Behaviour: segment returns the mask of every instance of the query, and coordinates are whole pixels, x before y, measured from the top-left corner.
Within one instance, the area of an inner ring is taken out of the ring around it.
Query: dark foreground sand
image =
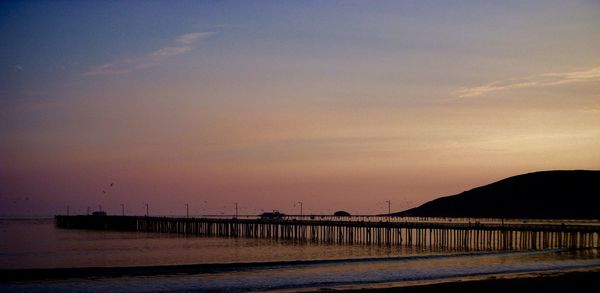
[[[485,293],[490,292],[538,292],[545,293],[558,292],[565,293],[588,292],[592,293],[600,292],[600,267],[567,271],[555,271],[535,272],[486,276],[481,276],[425,281],[407,281],[394,283],[372,284],[345,286],[329,288],[314,288],[279,290],[277,291],[296,292],[300,291],[307,292],[323,291],[346,292],[366,291],[371,292],[481,292]],[[12,275],[9,270],[0,274],[0,292],[2,292],[2,281],[11,282],[15,281],[26,282],[32,280],[46,280],[50,282],[63,279],[65,273],[72,273],[71,269],[61,270],[54,274],[36,274],[40,272],[57,272],[53,270],[14,271]],[[88,271],[82,270],[84,272],[78,277],[91,277],[85,274],[104,272],[103,270],[92,270]],[[102,275],[103,277],[110,278],[115,276]],[[66,276],[67,279],[74,276]]]
[[[567,292],[571,293],[580,292],[600,292],[600,269],[596,268],[588,271],[552,272],[506,276],[492,277],[488,277],[484,279],[470,280],[454,280],[440,283],[419,285],[409,285],[398,283],[397,286],[392,285],[384,288],[355,287],[353,288],[336,290],[336,292],[354,292],[358,291],[379,292],[459,292],[463,293],[468,292],[538,292],[542,293],[555,292]]]

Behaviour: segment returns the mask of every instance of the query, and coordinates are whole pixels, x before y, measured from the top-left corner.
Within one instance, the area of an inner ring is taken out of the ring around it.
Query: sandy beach
[[[558,271],[535,272],[515,274],[487,276],[481,276],[440,280],[424,283],[421,281],[413,281],[397,283],[381,284],[370,286],[364,286],[330,288],[320,288],[319,291],[334,290],[337,292],[355,292],[359,291],[378,292],[493,292],[507,292],[513,290],[520,292],[598,292],[600,289],[600,268],[595,268],[580,270]]]

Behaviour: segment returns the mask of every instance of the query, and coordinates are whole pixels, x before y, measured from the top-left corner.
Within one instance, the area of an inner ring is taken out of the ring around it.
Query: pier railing
[[[386,221],[386,217],[380,217],[380,221],[364,220],[301,218],[266,219],[252,218],[221,218],[215,217],[187,218],[129,216],[55,216],[56,227],[62,228],[164,233],[176,233],[185,235],[279,239],[341,244],[367,244],[390,245],[423,246],[480,250],[537,249],[562,248],[594,248],[600,246],[600,226],[595,224],[533,223],[512,221],[507,223],[483,222],[472,219],[468,221]]]

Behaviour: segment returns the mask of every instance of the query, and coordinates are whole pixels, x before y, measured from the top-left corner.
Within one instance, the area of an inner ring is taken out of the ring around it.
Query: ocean
[[[575,250],[509,251],[465,251],[397,246],[321,244],[278,240],[181,236],[168,234],[119,232],[56,229],[52,219],[30,219],[8,220],[0,220],[0,269],[5,271],[23,269],[55,269],[104,267],[113,273],[109,275],[26,281],[0,281],[0,291],[82,291],[97,292],[110,290],[115,292],[182,291],[261,291],[335,288],[341,286],[367,286],[387,283],[408,282],[425,282],[433,280],[499,274],[600,267],[600,254],[597,249]],[[136,274],[124,273],[133,266]]]

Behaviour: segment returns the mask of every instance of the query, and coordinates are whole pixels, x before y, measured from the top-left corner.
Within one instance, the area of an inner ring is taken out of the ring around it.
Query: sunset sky
[[[114,1],[56,1],[0,2],[0,216],[36,216],[60,213],[85,213],[87,207],[120,214],[123,203],[128,214],[144,214],[148,202],[151,214],[182,215],[188,202],[192,214],[232,214],[237,201],[242,215],[277,209],[287,213],[300,213],[295,202],[303,201],[305,213],[329,213],[343,209],[355,214],[387,213],[387,200],[392,200],[392,211],[404,210],[442,195],[449,195],[516,174],[550,169],[600,169],[600,1],[583,1]]]

